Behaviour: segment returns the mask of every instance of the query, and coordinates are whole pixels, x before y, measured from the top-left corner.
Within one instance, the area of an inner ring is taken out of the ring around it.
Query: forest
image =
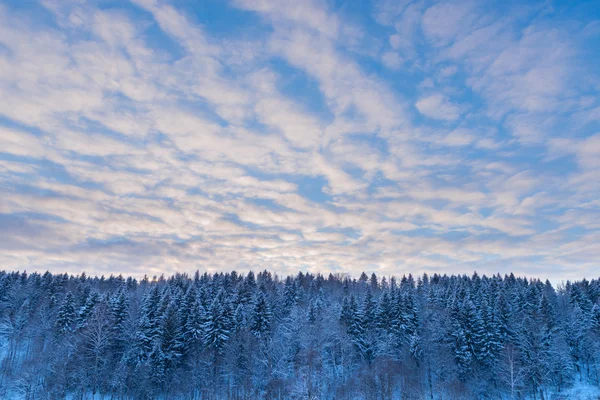
[[[454,399],[551,399],[579,384],[599,386],[600,348],[600,280],[584,280],[553,286],[550,282],[511,275],[447,275],[387,277],[363,274],[359,277],[302,273],[284,278],[267,271],[256,273],[201,273],[138,279],[123,276],[95,277],[45,273],[0,272],[0,399]]]

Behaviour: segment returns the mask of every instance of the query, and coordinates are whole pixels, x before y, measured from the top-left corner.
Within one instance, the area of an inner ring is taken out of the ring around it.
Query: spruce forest
[[[555,399],[579,384],[598,386],[600,378],[600,280],[583,280],[553,287],[550,282],[510,276],[406,276],[394,278],[363,274],[357,279],[336,275],[323,276],[304,273],[283,278],[266,271],[255,274],[226,273],[185,275],[138,280],[119,276],[96,277],[10,272],[0,272],[0,399],[443,399]]]

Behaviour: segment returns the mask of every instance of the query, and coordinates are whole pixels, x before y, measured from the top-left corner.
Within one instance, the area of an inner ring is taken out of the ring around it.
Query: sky
[[[282,275],[303,271],[357,275],[364,271],[380,275],[506,273],[559,280],[599,277],[600,271],[600,1],[516,1],[200,0],[0,0],[0,265],[2,269],[96,274],[157,275],[177,272],[270,270]]]

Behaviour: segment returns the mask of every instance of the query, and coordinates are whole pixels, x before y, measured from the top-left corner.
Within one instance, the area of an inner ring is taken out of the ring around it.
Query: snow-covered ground
[[[578,383],[573,387],[569,389],[563,391],[562,393],[553,395],[551,396],[551,400],[600,400],[600,388],[588,384],[582,383]]]

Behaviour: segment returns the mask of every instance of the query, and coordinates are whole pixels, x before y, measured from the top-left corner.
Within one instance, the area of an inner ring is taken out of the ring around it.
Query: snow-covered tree
[[[75,310],[75,301],[72,293],[69,290],[66,294],[57,314],[56,325],[56,329],[59,334],[64,334],[70,331],[73,327],[75,320],[76,315]]]
[[[303,273],[283,278],[264,270],[258,274],[216,273],[179,274],[138,280],[119,276],[99,277],[7,272],[0,271],[0,398],[10,391],[36,398],[97,397],[132,398],[292,398],[303,395],[331,399],[405,398],[552,398],[576,384],[600,385],[600,280],[568,282],[555,288],[548,282],[509,275],[431,276],[380,279],[370,273],[355,277]]]

